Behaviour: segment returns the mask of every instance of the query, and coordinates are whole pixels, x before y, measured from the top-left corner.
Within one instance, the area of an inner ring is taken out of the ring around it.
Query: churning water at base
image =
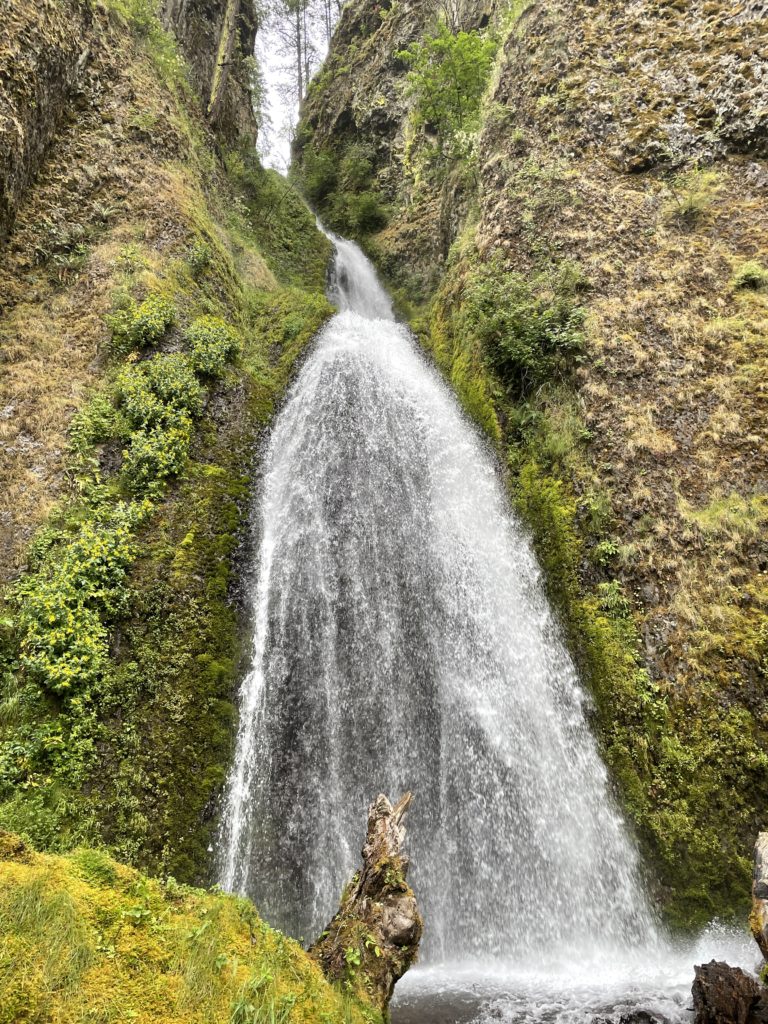
[[[376,793],[415,792],[409,823],[412,881],[426,920],[423,963],[477,960],[484,968],[467,967],[486,986],[469,1019],[522,1021],[487,977],[492,960],[530,1010],[533,989],[556,968],[543,968],[543,958],[559,957],[561,979],[580,964],[594,976],[595,965],[653,963],[666,955],[639,880],[636,853],[610,795],[606,773],[585,720],[586,700],[545,598],[530,543],[507,505],[493,458],[407,330],[394,321],[391,305],[363,254],[353,244],[337,239],[333,295],[341,311],[322,331],[271,431],[260,504],[261,542],[252,669],[243,686],[236,758],[229,785],[222,841],[222,885],[251,896],[269,921],[298,937],[314,938],[331,918],[343,885],[357,865],[367,806]],[[402,1013],[420,1001],[420,985],[447,987],[447,974],[421,969],[403,987]]]

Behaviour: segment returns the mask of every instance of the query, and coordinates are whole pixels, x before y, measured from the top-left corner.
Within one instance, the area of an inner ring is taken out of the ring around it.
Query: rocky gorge
[[[348,0],[302,104],[288,179],[258,162],[260,72],[253,47],[267,10],[249,0],[10,0],[0,57],[0,1021],[367,1022],[394,1021],[688,1020],[704,1024],[768,1020],[756,951],[741,943],[748,917],[760,954],[767,959],[768,573],[766,470],[768,255],[768,10],[760,0],[533,0]],[[249,868],[309,915],[316,932],[282,935],[247,884],[223,894],[220,865],[249,679],[262,663],[272,719],[260,749],[264,792]],[[295,396],[327,345],[349,357],[308,412]],[[361,868],[348,885],[370,799],[412,788],[412,875],[402,846],[408,798],[371,804]],[[564,969],[532,939],[556,914]],[[585,996],[578,975],[614,966],[620,980]],[[345,292],[366,288],[365,325],[349,320]],[[608,937],[587,969],[573,956],[602,929]],[[312,458],[282,466],[269,444],[296,453],[304,436]],[[518,976],[523,931],[540,970]],[[652,973],[666,959],[681,965],[685,986]],[[274,527],[279,573],[263,582]],[[275,474],[291,501],[269,506]],[[589,927],[577,936],[574,908],[588,908]],[[458,940],[475,972],[462,982]],[[477,963],[515,980],[485,982]],[[695,944],[713,926],[729,939]],[[268,609],[260,642],[258,593]],[[368,364],[364,346],[391,354]]]

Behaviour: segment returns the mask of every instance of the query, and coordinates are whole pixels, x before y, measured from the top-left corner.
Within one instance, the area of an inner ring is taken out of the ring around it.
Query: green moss
[[[752,260],[740,265],[735,271],[733,279],[733,287],[736,289],[751,290],[755,291],[768,288],[768,270],[757,261]]]
[[[582,572],[589,534],[571,484],[530,457],[525,443],[517,454],[519,472],[514,486],[519,509],[531,526],[552,597],[567,628],[570,644],[596,701],[598,735],[606,762],[620,792],[623,804],[639,834],[671,924],[681,928],[699,927],[715,916],[726,918],[742,913],[749,898],[749,868],[739,836],[756,828],[762,776],[768,765],[765,738],[752,714],[745,707],[724,708],[718,692],[674,693],[653,682],[642,664],[640,636],[632,612],[632,602],[617,579],[588,584]]]
[[[314,218],[292,182],[275,171],[262,168],[250,150],[228,152],[225,158],[228,172],[241,192],[245,206],[245,230],[264,256],[268,264],[280,281],[286,284],[322,292],[325,286],[326,271],[331,251],[330,244],[317,229]]]
[[[144,1024],[252,1024],[289,1020],[294,1024],[377,1024],[382,1018],[364,1002],[331,986],[304,950],[263,923],[252,905],[243,899],[181,886],[170,877],[165,883],[147,878],[94,850],[81,849],[68,858],[37,854],[4,832],[0,836],[0,886],[4,895],[0,909],[0,1022],[56,1020],[68,1024],[94,1018],[105,1021],[129,1020]]]

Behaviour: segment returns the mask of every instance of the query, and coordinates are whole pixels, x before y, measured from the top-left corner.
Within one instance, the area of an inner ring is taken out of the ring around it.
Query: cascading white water
[[[423,961],[495,957],[535,965],[553,951],[569,964],[651,954],[661,945],[638,875],[637,856],[610,794],[606,773],[585,720],[586,699],[543,593],[540,572],[525,533],[507,505],[494,459],[406,328],[399,324],[369,262],[353,243],[337,239],[332,295],[341,310],[320,334],[273,427],[260,499],[261,542],[252,669],[242,687],[240,728],[223,825],[221,881],[225,888],[250,895],[269,921],[307,940],[319,933],[337,906],[342,886],[356,867],[367,805],[377,792],[415,792],[409,822],[411,878],[426,920]]]
[[[636,857],[608,792],[607,778],[584,718],[584,696],[545,600],[529,542],[507,507],[492,457],[406,329],[394,322],[389,300],[357,245],[337,239],[333,295],[341,310],[321,335],[273,429],[260,510],[263,526],[253,669],[243,688],[242,723],[228,804],[224,885],[253,895],[271,919],[306,937],[323,927],[356,860],[365,808],[376,791],[415,791],[410,833],[414,884],[425,911],[429,953],[531,952],[551,939],[552,920],[568,945],[646,943],[654,928],[637,876]]]

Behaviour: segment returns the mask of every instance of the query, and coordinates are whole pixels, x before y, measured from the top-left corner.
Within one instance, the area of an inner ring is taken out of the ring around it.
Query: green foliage
[[[768,288],[768,270],[757,261],[751,260],[739,266],[736,270],[733,279],[733,287],[738,290],[751,290],[756,291]]]
[[[15,597],[19,607],[19,627],[24,638],[21,647],[21,665],[46,689],[61,695],[81,690],[98,680],[109,660],[108,625],[128,606],[127,570],[135,555],[132,532],[147,510],[144,506],[120,504],[105,522],[86,522],[68,543],[56,546],[37,573],[23,577],[16,588]]]
[[[167,480],[181,473],[187,462],[192,436],[192,421],[184,415],[179,415],[172,421],[152,429],[137,431],[132,434],[129,446],[124,453],[123,474],[130,488],[137,494],[156,495]]]
[[[321,204],[330,194],[336,190],[338,182],[338,160],[330,151],[324,150],[317,151],[309,145],[304,151],[302,155],[301,182],[303,191],[311,203],[315,205]]]
[[[123,475],[131,490],[138,494],[158,494],[168,479],[179,474],[186,464],[192,437],[192,418],[199,416],[202,410],[203,390],[194,372],[194,357],[179,353],[159,355],[138,364],[127,364],[117,376],[115,390],[120,409],[133,430],[130,434],[128,446],[124,452]],[[214,358],[214,347],[206,351],[209,361]]]
[[[112,350],[115,355],[123,355],[135,348],[143,348],[159,341],[166,333],[175,320],[175,308],[160,295],[150,294],[139,306],[131,303],[128,308],[119,310],[106,319],[112,331]]]
[[[199,415],[202,409],[203,390],[195,375],[191,359],[180,352],[158,356],[140,363],[127,364],[116,377],[116,393],[120,407],[133,427],[138,428],[175,420],[180,412],[193,416]]]
[[[211,248],[207,243],[201,240],[197,240],[193,245],[187,258],[192,273],[195,278],[199,278],[210,265],[212,261],[213,255]]]
[[[346,191],[358,192],[367,188],[373,178],[373,158],[369,148],[361,143],[356,143],[349,147],[344,154],[340,162],[339,179],[342,188]]]
[[[454,33],[442,22],[434,35],[414,44],[398,55],[412,66],[408,76],[409,94],[414,102],[412,121],[414,128],[436,133],[437,139],[437,156],[452,158],[466,154],[466,136],[475,132],[479,125],[480,104],[490,73],[497,47],[496,41],[475,31]]]
[[[175,41],[171,35],[163,29],[154,0],[106,0],[106,6],[119,16],[143,46],[160,74],[167,84],[186,86],[186,72],[184,64],[178,54]]]
[[[269,267],[280,281],[287,285],[322,291],[325,285],[325,273],[330,254],[330,245],[316,227],[315,219],[292,182],[273,170],[266,170],[259,165],[254,153],[240,150],[227,153],[225,159],[230,177],[243,196],[247,223]],[[307,192],[312,202],[317,202],[317,197],[313,197]]]
[[[309,145],[303,152],[299,179],[303,192],[318,209],[329,226],[343,235],[362,238],[385,227],[389,219],[389,212],[375,187],[373,155],[370,148],[360,143],[354,143],[340,154],[324,150],[316,151]]]
[[[224,375],[227,363],[240,351],[241,341],[237,331],[221,319],[213,316],[205,316],[195,320],[187,331],[185,336],[191,350],[191,359],[196,371],[204,376],[218,378]]]
[[[104,443],[113,438],[127,439],[130,429],[115,405],[111,393],[105,391],[96,394],[81,411],[75,414],[70,422],[69,438],[73,452],[81,458],[90,456],[96,445]]]
[[[42,952],[44,973],[52,989],[68,990],[79,982],[83,973],[93,962],[95,950],[71,897],[66,890],[56,889],[42,876],[25,886],[11,886],[4,889],[4,897],[0,904],[0,932],[4,937],[13,936],[39,947]],[[3,1004],[8,994],[4,986]]]
[[[555,280],[553,290],[542,286],[552,282],[530,282],[521,276],[506,271],[497,259],[475,267],[465,286],[464,299],[457,330],[469,332],[478,339],[492,367],[513,397],[525,397],[545,382],[567,378],[583,351],[583,310],[574,304],[569,289],[563,290]]]
[[[377,231],[386,226],[388,219],[388,212],[374,191],[365,191],[360,193],[340,193],[332,207],[334,224],[339,226],[341,230],[358,237]]]
[[[203,812],[214,791],[223,784],[230,753],[238,630],[227,596],[232,560],[249,485],[242,468],[248,464],[253,431],[268,419],[298,357],[331,311],[323,295],[296,290],[244,295],[240,312],[245,328],[238,405],[217,432],[208,423],[198,435],[197,459],[190,458],[193,424],[202,416],[204,391],[190,353],[161,353],[143,361],[130,356],[75,419],[72,443],[81,492],[37,538],[5,632],[0,629],[0,827],[11,827],[49,849],[68,849],[73,843],[107,841],[127,859],[171,871],[182,879],[201,878],[216,822]],[[202,322],[226,348],[233,335],[222,318]],[[127,491],[152,499],[127,503],[119,498]],[[172,497],[163,485],[172,475],[180,479]],[[125,447],[122,465],[115,457],[117,447]]]

